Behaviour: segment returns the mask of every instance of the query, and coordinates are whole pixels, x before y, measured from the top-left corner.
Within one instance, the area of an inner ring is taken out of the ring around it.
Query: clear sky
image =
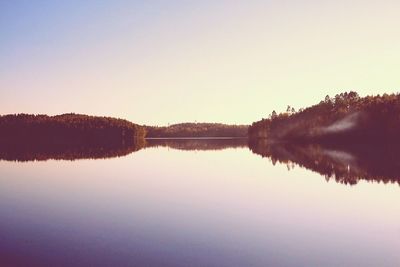
[[[36,113],[57,114],[70,112],[119,117],[143,124],[165,125],[169,123],[192,121],[239,123],[250,123],[267,116],[272,110],[283,111],[289,104],[298,109],[318,102],[328,94],[332,96],[343,91],[356,90],[360,95],[389,93],[400,91],[400,0],[331,1],[315,0],[237,1],[231,0],[171,1],[84,1],[80,0],[48,1],[13,0],[0,2],[0,113]]]

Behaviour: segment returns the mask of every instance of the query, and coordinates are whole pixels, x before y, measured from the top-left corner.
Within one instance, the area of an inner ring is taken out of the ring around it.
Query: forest
[[[55,116],[18,114],[0,116],[0,158],[11,160],[44,160],[48,158],[72,159],[79,158],[98,158],[122,155],[138,149],[145,135],[145,128],[125,120],[106,117],[99,117],[76,114],[67,114]]]
[[[197,137],[235,137],[239,138],[243,137],[247,137],[248,131],[248,125],[230,125],[218,123],[181,123],[163,127],[153,126],[146,126],[147,133],[146,138],[174,138]]]
[[[274,111],[268,117],[252,124],[249,128],[249,139],[265,138],[275,142],[316,142],[323,143],[342,144],[355,142],[362,143],[368,143],[389,142],[397,139],[400,133],[400,95],[396,94],[361,97],[355,92],[347,92],[331,97],[327,96],[319,103],[305,109],[296,110],[289,106],[285,112],[278,114]]]
[[[101,117],[77,114],[66,114],[54,116],[42,115],[35,115],[21,114],[0,116],[0,132],[2,138],[16,139],[20,141],[27,138],[30,139],[54,141],[58,139],[68,142],[78,142],[83,141],[90,142],[94,142],[109,138],[122,141],[131,138],[142,138],[146,136],[145,128],[136,124],[130,122],[126,120],[107,117]]]
[[[104,158],[122,156],[146,147],[163,146],[180,149],[198,149],[202,150],[223,149],[227,147],[236,147],[247,146],[247,139],[228,139],[203,142],[202,140],[185,140],[172,142],[164,140],[151,140],[151,137],[165,138],[200,137],[247,137],[248,126],[240,125],[229,125],[213,123],[185,123],[164,127],[141,126],[125,120],[108,117],[91,116],[71,113],[55,116],[19,114],[0,116],[0,160],[23,161],[57,159],[71,160],[87,158]],[[145,138],[150,138],[146,142]]]

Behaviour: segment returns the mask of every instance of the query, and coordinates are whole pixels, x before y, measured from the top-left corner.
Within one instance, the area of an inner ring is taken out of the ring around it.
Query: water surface
[[[216,141],[199,140],[173,142],[169,141],[149,141],[147,147],[133,153],[100,157],[96,151],[96,159],[81,157],[77,160],[55,160],[50,157],[28,161],[18,161],[18,155],[0,161],[0,266],[230,266],[400,266],[400,187],[394,180],[360,179],[350,184],[338,179],[326,179],[327,175],[308,163],[309,159],[296,161],[290,149],[280,150],[279,157],[260,157],[269,153],[252,153],[244,140]],[[336,151],[317,150],[345,166],[360,161]],[[327,157],[320,161],[326,163]]]

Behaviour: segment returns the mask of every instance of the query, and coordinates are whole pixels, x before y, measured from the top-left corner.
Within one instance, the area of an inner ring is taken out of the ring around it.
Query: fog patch
[[[360,116],[360,112],[356,112],[347,116],[342,119],[339,120],[328,126],[321,129],[322,133],[334,133],[343,132],[351,129],[357,126]]]

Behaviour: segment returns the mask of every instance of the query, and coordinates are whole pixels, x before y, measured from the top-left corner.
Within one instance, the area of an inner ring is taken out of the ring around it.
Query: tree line
[[[23,146],[30,147],[34,145],[39,147],[45,146],[57,148],[61,146],[95,148],[109,148],[133,144],[136,139],[144,138],[146,132],[144,127],[138,125],[122,119],[118,119],[107,117],[100,117],[76,114],[67,114],[55,116],[39,115],[15,114],[17,115],[10,115],[0,116],[0,144],[3,150],[8,146],[12,147]]]
[[[279,114],[274,111],[266,118],[253,123],[249,128],[249,139],[264,138],[277,141],[304,142],[326,142],[336,143],[351,142],[355,141],[360,142],[377,142],[393,140],[397,140],[400,133],[400,94],[395,94],[360,97],[356,92],[348,92],[339,94],[334,97],[327,96],[319,103],[313,106],[297,111],[289,106],[285,112]]]
[[[153,126],[146,126],[147,133],[146,137],[151,138],[171,138],[200,137],[247,137],[248,129],[248,125],[230,125],[218,123],[181,123],[163,127]]]

